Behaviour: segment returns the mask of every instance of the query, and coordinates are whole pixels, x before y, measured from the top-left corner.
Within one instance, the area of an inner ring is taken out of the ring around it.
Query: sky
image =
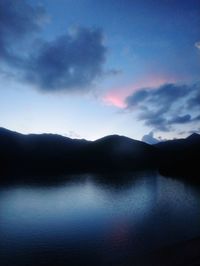
[[[185,137],[195,132],[200,133],[200,0],[60,0],[0,0],[0,126],[23,133],[55,133],[74,138],[83,138],[93,140],[107,135],[114,134],[124,135],[136,139],[153,141]]]

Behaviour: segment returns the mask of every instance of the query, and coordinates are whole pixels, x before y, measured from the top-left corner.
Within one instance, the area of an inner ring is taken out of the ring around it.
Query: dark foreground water
[[[101,265],[133,265],[134,259],[141,260],[150,252],[156,251],[162,247],[200,236],[200,188],[169,178],[165,178],[154,173],[126,174],[118,176],[105,175],[99,176],[88,175],[80,176],[73,176],[64,181],[53,184],[25,184],[0,187],[0,266],[15,265]]]

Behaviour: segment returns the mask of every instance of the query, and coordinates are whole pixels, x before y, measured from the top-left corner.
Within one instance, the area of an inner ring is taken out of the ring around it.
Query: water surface
[[[18,184],[0,187],[0,257],[1,265],[87,265],[125,265],[134,261],[135,257],[142,257],[150,252],[169,245],[200,236],[200,189],[179,180],[163,177],[155,173],[146,173],[138,174],[131,173],[118,175],[86,175],[72,176],[64,181],[52,184]]]

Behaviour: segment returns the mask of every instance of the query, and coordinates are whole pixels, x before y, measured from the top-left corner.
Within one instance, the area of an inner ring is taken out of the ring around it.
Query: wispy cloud
[[[199,41],[195,43],[195,47],[198,49],[200,49],[200,41]]]
[[[172,126],[177,125],[190,123],[195,122],[199,122],[200,120],[199,110],[200,106],[199,96],[200,84],[189,85],[169,84],[165,84],[157,88],[151,89],[141,89],[126,98],[127,107],[129,110],[133,110],[137,109],[139,112],[138,120],[144,121],[145,125],[149,126],[155,130],[164,131],[168,131],[172,129]]]
[[[157,87],[167,82],[175,82],[175,78],[166,76],[164,75],[151,75],[149,76],[143,77],[142,79],[128,86],[119,87],[117,88],[113,88],[108,90],[103,97],[103,102],[108,105],[112,105],[118,108],[126,108],[127,104],[126,98],[130,95],[138,91],[142,88],[149,88],[149,89]]]

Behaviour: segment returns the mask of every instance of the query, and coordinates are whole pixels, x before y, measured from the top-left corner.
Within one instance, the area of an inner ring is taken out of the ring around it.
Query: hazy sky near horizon
[[[150,136],[165,138],[170,138],[186,136],[192,132],[200,132],[200,0],[194,0],[37,0],[0,0],[0,126],[24,133],[38,133],[47,132],[56,133],[76,138],[96,139],[111,134],[125,135],[136,139],[140,139],[151,131]]]

